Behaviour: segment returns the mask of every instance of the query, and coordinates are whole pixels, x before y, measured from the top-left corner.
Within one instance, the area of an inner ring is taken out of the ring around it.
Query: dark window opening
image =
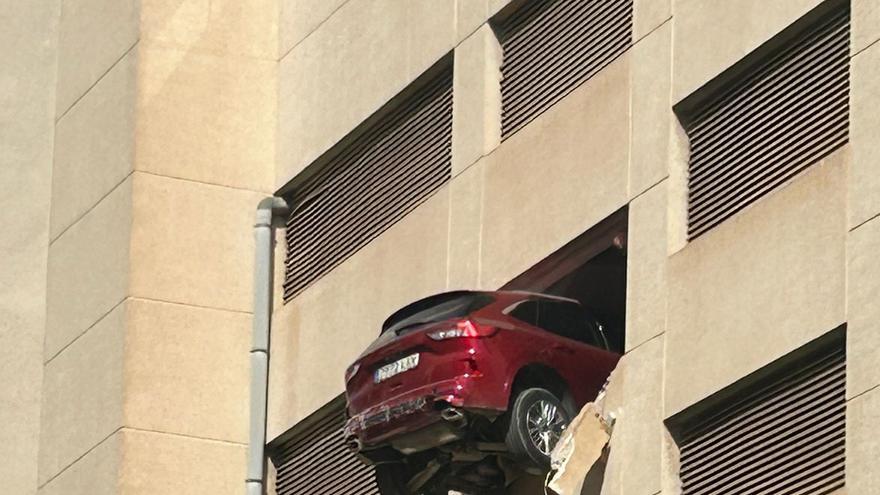
[[[627,209],[623,208],[576,238],[505,285],[503,289],[532,291],[565,297],[579,301],[584,310],[601,323],[603,332],[611,349],[621,353],[625,348],[626,279],[627,258],[626,253]],[[541,326],[551,325],[562,335],[579,340],[590,340],[601,343],[603,339],[595,334],[599,330],[580,326],[574,322],[578,317],[571,311],[554,311],[552,319],[541,321],[545,311],[537,305],[523,307],[519,305],[511,314],[518,319],[540,321]],[[581,321],[590,321],[587,317],[581,316]]]

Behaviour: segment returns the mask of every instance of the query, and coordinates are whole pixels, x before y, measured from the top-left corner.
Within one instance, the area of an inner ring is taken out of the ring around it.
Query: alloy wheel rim
[[[549,456],[551,451],[558,441],[565,427],[565,419],[558,407],[550,402],[545,400],[539,400],[530,406],[526,414],[527,429],[530,439],[534,446],[543,454]]]

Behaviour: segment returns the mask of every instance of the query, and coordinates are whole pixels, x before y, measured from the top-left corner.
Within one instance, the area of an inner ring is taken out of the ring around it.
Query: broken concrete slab
[[[580,494],[585,480],[585,475],[600,458],[609,442],[611,428],[604,418],[602,410],[594,403],[588,403],[568,427],[553,452],[551,465],[552,469],[551,474],[548,478],[547,487],[558,495],[573,495]]]
[[[598,494],[601,488],[602,476],[608,455],[608,449],[615,418],[613,413],[605,411],[604,399],[605,392],[612,382],[610,377],[608,382],[594,402],[586,404],[568,426],[551,454],[551,470],[547,478],[546,489],[557,495],[576,495],[584,493],[592,493],[589,489]]]

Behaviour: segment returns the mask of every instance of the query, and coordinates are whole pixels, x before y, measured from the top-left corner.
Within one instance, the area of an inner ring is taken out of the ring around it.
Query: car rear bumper
[[[360,449],[370,449],[388,445],[406,454],[445,444],[460,438],[462,429],[466,424],[466,418],[462,421],[447,415],[445,420],[443,411],[449,409],[481,407],[478,403],[472,401],[473,390],[477,387],[480,377],[471,375],[463,375],[413,389],[367,409],[351,417],[346,423],[344,434],[347,442],[356,442]]]

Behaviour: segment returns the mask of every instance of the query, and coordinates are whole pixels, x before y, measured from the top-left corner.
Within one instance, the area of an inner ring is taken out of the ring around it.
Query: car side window
[[[558,335],[597,347],[604,348],[601,337],[598,330],[591,319],[583,308],[576,304],[564,302],[544,301],[541,305],[538,326]]]
[[[524,301],[517,305],[509,314],[510,316],[533,326],[538,326],[538,310],[539,308],[538,301]]]

